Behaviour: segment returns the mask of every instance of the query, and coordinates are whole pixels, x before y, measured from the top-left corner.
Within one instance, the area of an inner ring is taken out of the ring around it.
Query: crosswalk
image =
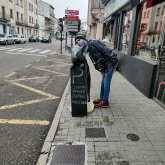
[[[0,47],[0,51],[5,51],[7,53],[12,53],[16,54],[17,52],[19,54],[24,53],[29,54],[29,55],[34,53],[37,54],[46,55],[44,54],[48,55],[52,55],[52,54],[57,52],[49,49],[43,49],[29,48],[21,48],[17,47],[19,48],[7,47]]]

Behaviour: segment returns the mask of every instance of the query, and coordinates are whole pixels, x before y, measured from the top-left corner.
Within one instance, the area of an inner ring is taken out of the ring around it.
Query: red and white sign
[[[65,10],[65,14],[75,15],[79,15],[79,10]]]
[[[67,15],[67,20],[78,20],[79,18],[79,16],[75,15]]]

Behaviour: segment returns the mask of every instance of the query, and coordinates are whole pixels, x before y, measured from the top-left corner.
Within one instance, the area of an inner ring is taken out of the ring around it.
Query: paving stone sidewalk
[[[80,117],[72,117],[70,110],[71,101],[70,92],[70,86],[69,82],[64,93],[62,102],[61,102],[55,117],[54,122],[55,128],[56,128],[54,137],[47,139],[45,143],[48,143],[47,150],[42,150],[42,155],[38,161],[38,165],[54,165],[54,149],[59,145],[83,144],[85,145],[86,153],[85,151],[86,160],[85,164],[92,165],[165,165],[165,110],[154,101],[147,98],[141,93],[123,77],[117,72],[115,72],[112,80],[110,96],[110,108],[100,108],[96,109],[86,117],[78,118]],[[91,100],[99,97],[101,76],[93,67],[88,58],[92,80],[91,85]],[[126,137],[131,133],[138,135],[139,139],[134,139],[138,141],[132,141]],[[90,134],[94,129],[95,127],[94,138]],[[45,159],[41,157],[46,157],[46,164],[43,163]]]

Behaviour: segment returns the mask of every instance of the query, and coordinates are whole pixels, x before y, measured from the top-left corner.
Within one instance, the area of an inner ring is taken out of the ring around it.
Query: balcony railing
[[[0,13],[0,20],[8,22],[10,21],[10,15],[6,14],[3,14],[1,11]]]

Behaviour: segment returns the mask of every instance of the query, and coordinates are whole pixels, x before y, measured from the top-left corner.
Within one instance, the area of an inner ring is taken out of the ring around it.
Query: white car
[[[27,39],[27,37],[26,39],[23,35],[19,35],[15,34],[16,35],[13,35],[15,42],[16,43],[26,43]]]
[[[6,44],[4,45],[11,44],[15,44],[15,41],[13,37],[11,36],[13,35],[5,34],[0,34],[0,44]]]

